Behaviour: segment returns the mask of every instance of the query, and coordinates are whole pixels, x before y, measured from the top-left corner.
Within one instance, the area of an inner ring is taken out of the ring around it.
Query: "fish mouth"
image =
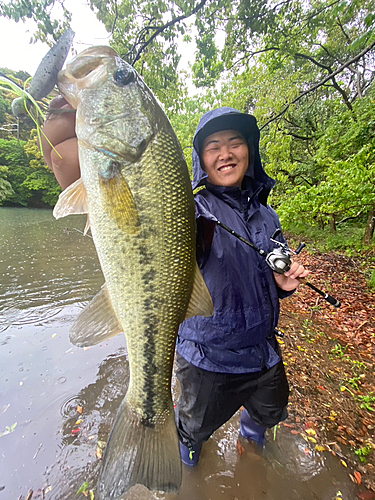
[[[95,46],[87,49],[81,53],[67,65],[65,73],[75,79],[83,79],[102,66],[106,59],[111,59],[115,57],[118,57],[116,52],[112,48],[105,46]]]
[[[58,81],[58,85],[59,89],[68,102],[76,109],[78,105],[77,95],[80,89],[96,88],[102,84],[108,77],[108,66],[111,66],[111,62],[115,60],[117,53],[111,47],[105,46],[95,46],[87,49],[81,53],[70,62],[66,66],[65,70],[59,72]]]

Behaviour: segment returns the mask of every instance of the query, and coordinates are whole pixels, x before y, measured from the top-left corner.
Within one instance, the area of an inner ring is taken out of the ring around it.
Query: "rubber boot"
[[[180,441],[180,445],[181,459],[182,461],[185,465],[193,467],[197,465],[199,461],[201,449],[202,449],[202,444],[199,444],[194,446],[188,447],[181,443]]]
[[[245,408],[242,413],[241,418],[240,434],[246,439],[254,442],[261,447],[263,447],[265,440],[265,432],[267,428],[264,426],[255,422],[250,416]]]

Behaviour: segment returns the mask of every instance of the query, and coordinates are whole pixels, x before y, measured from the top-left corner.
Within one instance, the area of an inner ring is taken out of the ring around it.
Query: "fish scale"
[[[195,208],[188,172],[181,147],[168,120],[151,92],[133,69],[123,61],[108,47],[93,47],[78,55],[59,76],[59,88],[66,98],[77,110],[77,125],[81,178],[61,194],[54,211],[56,218],[73,213],[86,213],[106,284],[78,318],[70,333],[72,342],[81,346],[94,345],[123,331],[126,338],[130,371],[130,380],[127,394],[119,409],[108,441],[98,486],[100,499],[117,499],[134,484],[140,483],[154,490],[177,491],[181,483],[181,466],[171,393],[171,380],[175,345],[179,324],[188,316],[213,314],[212,300],[197,265],[195,255]]]

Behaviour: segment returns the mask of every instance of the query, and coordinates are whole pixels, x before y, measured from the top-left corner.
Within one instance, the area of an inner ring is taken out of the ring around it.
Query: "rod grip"
[[[341,307],[341,302],[336,299],[327,293],[319,289],[311,283],[307,281],[303,281],[305,285],[306,285],[312,289],[320,295],[328,302],[332,305],[337,308]]]
[[[341,305],[340,301],[339,301],[330,295],[329,294],[325,294],[325,300],[326,300],[332,305],[337,308],[340,308],[341,306]]]

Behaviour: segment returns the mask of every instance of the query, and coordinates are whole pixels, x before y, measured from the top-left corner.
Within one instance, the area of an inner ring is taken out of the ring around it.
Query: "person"
[[[293,261],[289,271],[282,275],[273,272],[261,255],[215,223],[217,219],[240,235],[268,253],[275,247],[270,237],[281,227],[277,214],[267,203],[268,196],[275,183],[266,173],[262,166],[259,150],[260,133],[255,117],[232,108],[223,107],[208,112],[201,118],[193,142],[193,188],[203,188],[195,195],[197,227],[197,260],[211,295],[215,311],[212,317],[197,316],[184,321],[179,330],[176,355],[177,375],[181,388],[181,393],[176,410],[176,422],[180,440],[181,460],[188,466],[198,465],[203,443],[242,407],[240,433],[243,438],[262,447],[265,440],[265,431],[286,418],[289,390],[279,345],[275,336],[279,317],[279,300],[294,292],[309,272],[297,262]],[[43,130],[56,150],[43,138],[44,157],[63,189],[79,177],[78,149],[74,131],[74,115],[62,114],[47,121]],[[281,230],[278,240],[285,243]],[[68,107],[62,100],[58,106]]]

